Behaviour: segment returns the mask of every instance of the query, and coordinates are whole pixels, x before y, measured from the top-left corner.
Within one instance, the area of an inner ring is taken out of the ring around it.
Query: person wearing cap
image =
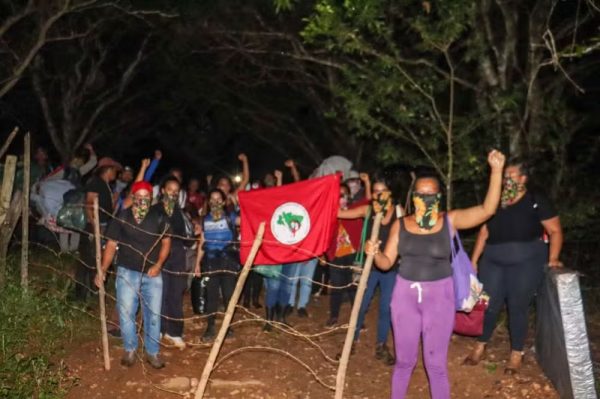
[[[116,178],[118,173],[122,168],[120,164],[111,158],[105,157],[99,160],[95,173],[84,188],[85,196],[85,208],[87,223],[85,232],[87,236],[82,239],[79,246],[81,257],[77,267],[76,276],[75,299],[85,301],[87,297],[88,292],[93,290],[92,280],[95,270],[95,258],[96,254],[94,240],[94,216],[93,207],[94,199],[98,198],[99,212],[99,221],[101,233],[103,232],[111,215],[114,213],[114,199],[110,185]]]
[[[99,287],[105,279],[106,273],[113,262],[117,247],[119,245],[116,278],[117,307],[119,315],[119,321],[124,348],[121,364],[129,368],[134,364],[137,357],[138,340],[136,328],[136,314],[141,305],[143,318],[145,357],[147,362],[154,368],[159,369],[166,365],[159,356],[163,289],[162,269],[169,255],[171,244],[169,220],[162,208],[163,204],[152,206],[152,186],[147,182],[141,181],[134,184],[131,191],[133,202],[132,206],[119,212],[115,218],[111,220],[106,230],[107,241],[102,257],[101,272],[96,275],[95,283]]]

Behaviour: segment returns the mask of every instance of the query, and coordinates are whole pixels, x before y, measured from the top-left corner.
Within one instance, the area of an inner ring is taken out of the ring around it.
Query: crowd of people
[[[340,326],[340,310],[346,300],[353,302],[356,289],[356,266],[362,264],[365,255],[373,255],[376,268],[370,273],[354,339],[358,343],[367,311],[379,287],[375,357],[392,368],[392,398],[405,397],[422,338],[425,365],[433,399],[450,398],[447,355],[456,311],[451,267],[451,238],[457,230],[482,226],[471,259],[491,300],[485,315],[484,331],[463,364],[476,366],[485,356],[485,346],[491,337],[504,304],[508,306],[512,350],[505,370],[507,374],[519,373],[527,331],[529,306],[543,277],[544,265],[558,267],[562,241],[561,221],[549,200],[544,195],[527,191],[529,173],[526,161],[515,159],[506,160],[503,154],[494,150],[487,155],[491,178],[483,204],[444,212],[442,208],[442,185],[436,176],[428,174],[416,176],[411,193],[413,213],[406,214],[399,200],[391,198],[391,185],[384,175],[356,173],[347,159],[333,155],[306,178],[342,173],[336,233],[327,252],[301,262],[254,268],[245,284],[243,306],[265,309],[264,331],[269,334],[275,322],[287,324],[293,311],[301,318],[309,317],[311,296],[329,293],[329,316],[324,328]],[[185,175],[181,169],[173,168],[160,180],[153,179],[162,157],[160,150],[142,161],[137,171],[108,157],[98,158],[91,146],[86,146],[87,153],[58,168],[50,168],[46,151],[35,151],[33,200],[43,225],[58,234],[61,251],[76,251],[81,259],[76,272],[75,299],[83,300],[114,271],[117,302],[111,325],[111,334],[122,337],[125,350],[120,364],[131,367],[137,359],[138,339],[135,316],[141,307],[145,356],[151,367],[160,368],[166,366],[159,354],[161,341],[184,350],[184,304],[191,276],[202,280],[206,298],[206,326],[200,338],[209,343],[216,337],[216,323],[219,305],[228,306],[239,271],[239,192],[283,185],[284,171],[296,182],[302,179],[294,160],[285,161],[284,167],[260,178],[251,178],[248,156],[239,154],[242,172],[238,185],[228,175],[204,180]],[[63,195],[73,189],[83,192],[87,225],[83,231],[71,231],[56,224],[56,217]],[[101,272],[96,274],[93,232],[95,217],[91,204],[99,202],[99,223],[103,240]],[[377,212],[384,213],[378,242],[367,241]],[[386,344],[393,331],[393,350]]]

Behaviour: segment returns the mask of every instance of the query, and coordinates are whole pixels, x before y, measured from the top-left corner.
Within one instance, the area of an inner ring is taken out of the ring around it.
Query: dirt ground
[[[294,315],[289,318],[294,328],[303,334],[315,334],[312,344],[305,338],[278,331],[267,333],[262,331],[262,323],[241,308],[237,310],[234,322],[234,337],[226,340],[211,378],[206,398],[333,398],[333,392],[323,385],[335,386],[336,365],[335,357],[341,350],[345,334],[345,329],[329,331],[324,328],[327,315],[328,296],[312,299],[309,319],[302,319]],[[78,379],[78,383],[69,394],[68,398],[146,398],[193,397],[194,388],[204,366],[210,347],[199,342],[205,323],[199,319],[186,322],[185,338],[189,345],[184,351],[164,346],[160,351],[168,366],[158,371],[139,361],[129,370],[119,364],[122,348],[120,339],[110,338],[111,371],[103,371],[100,333],[97,339],[74,348],[65,360],[70,374]],[[490,345],[487,361],[475,367],[462,366],[461,362],[473,344],[473,339],[454,336],[450,347],[449,366],[453,398],[559,398],[548,380],[544,377],[531,352],[527,353],[523,370],[518,376],[508,377],[503,372],[509,349],[506,331],[501,326]],[[345,398],[389,398],[392,367],[385,365],[374,358],[376,308],[372,304],[360,342],[351,358],[346,381]],[[420,360],[410,383],[409,398],[429,398],[427,378]],[[344,303],[341,320],[348,320],[350,305]],[[192,317],[191,308],[186,308],[186,316]],[[251,309],[262,316],[263,310]]]

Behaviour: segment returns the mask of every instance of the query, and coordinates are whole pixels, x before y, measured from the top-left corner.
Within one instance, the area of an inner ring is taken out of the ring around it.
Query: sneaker
[[[299,308],[297,311],[298,316],[302,318],[306,318],[309,317],[308,313],[306,309],[307,308]]]
[[[283,316],[284,320],[286,318],[293,313],[294,307],[290,305],[286,305],[283,311]]]
[[[186,348],[186,344],[181,337],[177,336],[174,337],[169,335],[165,333],[164,336],[163,336],[165,340],[169,341],[169,343],[173,345],[177,348],[181,350],[185,349]]]
[[[335,328],[338,322],[337,318],[331,318],[326,322],[325,326],[327,329],[331,329]]]
[[[395,358],[391,353],[388,348],[386,344],[378,344],[376,347],[375,358],[382,361],[385,365],[391,366],[395,364]]]
[[[134,351],[125,351],[121,359],[121,365],[125,366],[126,367],[131,367],[135,363],[136,357],[136,352]]]
[[[157,369],[161,369],[165,367],[165,365],[164,361],[162,361],[158,355],[159,354],[152,355],[146,354],[146,360],[153,368]]]

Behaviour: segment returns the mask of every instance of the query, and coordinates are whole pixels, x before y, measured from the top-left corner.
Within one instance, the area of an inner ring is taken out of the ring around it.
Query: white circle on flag
[[[310,217],[306,209],[300,204],[293,202],[289,202],[281,205],[275,210],[272,216],[270,226],[274,236],[281,244],[291,245],[295,244],[303,240],[309,233],[311,225]]]

